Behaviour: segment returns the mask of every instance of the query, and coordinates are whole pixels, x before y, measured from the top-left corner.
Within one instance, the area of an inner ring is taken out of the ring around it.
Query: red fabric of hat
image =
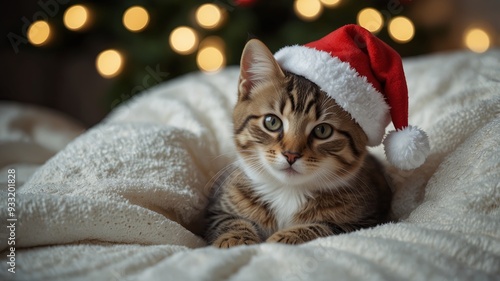
[[[343,61],[348,63],[352,67],[362,76],[366,77],[373,87],[383,94],[387,102],[391,108],[390,112],[392,121],[396,129],[400,130],[408,126],[407,118],[408,116],[408,98],[406,81],[400,56],[396,51],[362,27],[357,25],[348,25],[336,30],[319,40],[307,44],[304,46],[327,52]]]

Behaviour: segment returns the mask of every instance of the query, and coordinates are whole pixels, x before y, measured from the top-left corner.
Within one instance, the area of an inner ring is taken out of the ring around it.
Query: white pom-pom
[[[427,136],[425,132],[414,126],[409,126],[401,130],[389,132],[383,141],[385,152],[387,159],[391,164],[400,169],[405,170],[415,169],[423,164],[430,150],[430,148]]]

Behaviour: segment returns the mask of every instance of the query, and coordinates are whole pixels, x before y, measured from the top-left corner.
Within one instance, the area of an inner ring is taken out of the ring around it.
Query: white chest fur
[[[279,229],[283,229],[291,226],[293,217],[302,207],[305,204],[308,192],[295,186],[284,186],[278,185],[265,184],[261,185],[254,186],[256,192],[260,195],[263,201],[268,203],[275,217]]]

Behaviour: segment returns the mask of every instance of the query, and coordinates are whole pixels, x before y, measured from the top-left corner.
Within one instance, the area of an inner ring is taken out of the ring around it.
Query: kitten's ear
[[[239,97],[248,97],[252,88],[257,84],[264,81],[268,81],[271,79],[279,79],[284,77],[284,74],[270,50],[260,41],[256,39],[251,39],[246,45],[243,51],[240,64]]]

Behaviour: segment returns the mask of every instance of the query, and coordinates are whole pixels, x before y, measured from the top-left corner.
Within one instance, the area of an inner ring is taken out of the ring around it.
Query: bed
[[[455,52],[405,59],[404,63],[410,95],[410,123],[420,125],[429,135],[431,153],[424,165],[412,171],[401,171],[387,165],[387,176],[394,193],[392,208],[394,222],[346,234],[317,239],[302,245],[263,244],[222,250],[207,246],[201,238],[203,212],[207,202],[208,182],[222,169],[236,159],[231,138],[231,111],[236,98],[238,67],[229,67],[215,74],[193,73],[156,86],[118,107],[98,125],[86,131],[79,125],[60,114],[26,105],[2,102],[0,106],[0,162],[2,187],[7,185],[9,172],[16,175],[14,216],[8,217],[8,189],[2,188],[0,205],[1,237],[0,280],[406,280],[500,280],[500,49],[481,54]],[[7,245],[13,231],[15,238],[15,273],[8,272],[12,245]],[[378,147],[371,151],[380,159],[384,158],[382,149]],[[5,227],[15,221],[15,231]]]

